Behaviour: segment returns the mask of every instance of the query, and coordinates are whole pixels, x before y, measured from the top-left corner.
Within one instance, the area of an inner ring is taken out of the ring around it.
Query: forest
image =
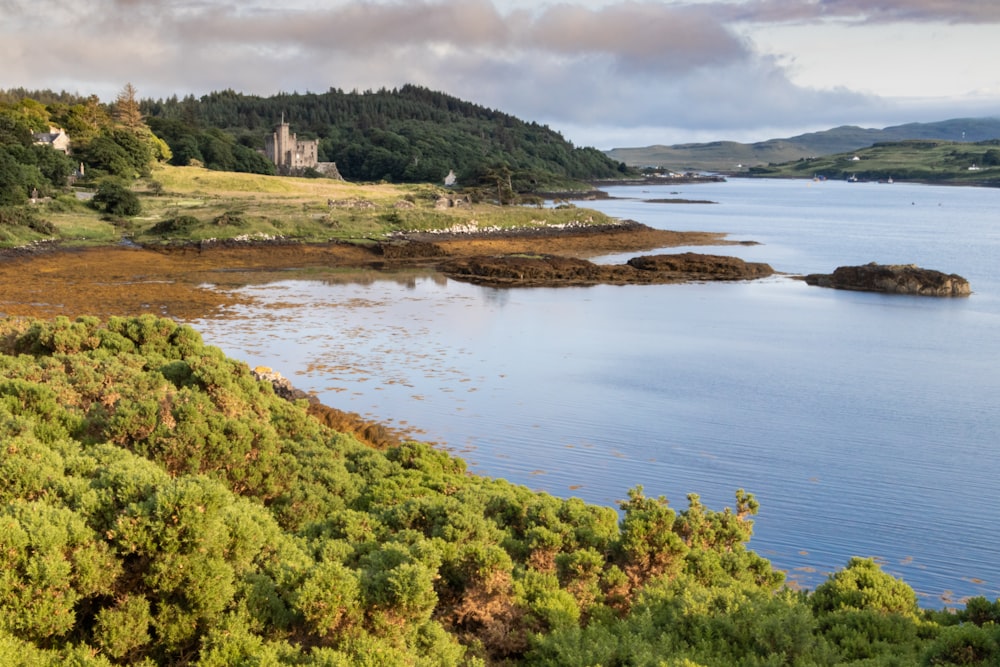
[[[855,558],[812,591],[791,590],[771,564],[748,548],[758,504],[752,494],[736,489],[732,507],[713,511],[692,494],[682,510],[640,488],[626,490],[618,508],[596,506],[469,473],[462,460],[415,441],[380,446],[327,426],[313,402],[280,398],[270,381],[203,342],[195,329],[151,316],[0,321],[0,663],[7,665],[639,665],[681,667],[812,665],[997,665],[1000,603],[976,597],[954,611],[921,609],[914,591],[870,560]]]
[[[196,158],[208,166],[219,163],[212,152],[195,151],[195,145],[204,146],[204,135],[222,132],[235,139],[237,145],[258,149],[282,118],[300,138],[319,139],[320,161],[336,162],[340,173],[349,180],[439,183],[453,170],[461,183],[473,184],[488,168],[506,167],[522,181],[522,190],[565,180],[584,181],[619,176],[627,169],[594,148],[578,148],[547,127],[418,86],[407,85],[397,89],[348,93],[334,88],[323,94],[281,94],[265,98],[225,90],[196,98],[145,100],[140,105],[153,131],[168,141],[174,154],[173,164],[182,166]]]
[[[398,89],[360,92],[292,93],[261,97],[226,90],[202,96],[158,100],[142,99],[130,83],[113,102],[105,105],[96,97],[17,89],[0,91],[0,145],[24,144],[31,155],[19,150],[15,156],[21,163],[32,164],[51,157],[31,147],[30,134],[53,126],[65,129],[72,139],[73,160],[49,169],[49,180],[65,179],[79,163],[94,172],[95,179],[103,175],[134,178],[142,174],[141,165],[152,159],[178,166],[199,165],[213,170],[274,174],[274,165],[263,155],[264,141],[283,119],[300,139],[318,139],[321,162],[335,162],[344,179],[363,182],[442,183],[449,173],[455,173],[459,184],[473,188],[502,174],[516,193],[565,188],[572,184],[621,176],[630,170],[594,148],[578,148],[547,127],[411,84]]]

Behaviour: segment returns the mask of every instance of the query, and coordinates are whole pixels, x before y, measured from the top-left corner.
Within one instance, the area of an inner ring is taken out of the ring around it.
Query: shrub
[[[120,181],[108,180],[101,184],[92,200],[92,206],[112,216],[124,216],[129,217],[138,215],[141,211],[141,206],[138,196]]]
[[[150,231],[151,233],[165,235],[186,234],[199,225],[200,221],[196,217],[188,215],[181,215],[161,221],[153,226]]]
[[[887,574],[871,559],[865,559],[854,557],[846,568],[834,574],[816,589],[812,597],[813,606],[817,613],[837,611],[843,609],[912,615],[917,614],[918,606],[915,592],[906,583]]]
[[[213,224],[220,226],[246,227],[249,223],[239,212],[227,211],[213,220]]]
[[[995,665],[1000,654],[995,636],[995,630],[964,624],[944,629],[938,638],[929,647],[923,658],[923,665],[930,666],[973,665]]]

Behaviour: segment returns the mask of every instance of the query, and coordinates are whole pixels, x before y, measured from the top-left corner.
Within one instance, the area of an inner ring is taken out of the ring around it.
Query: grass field
[[[283,177],[212,171],[196,167],[157,166],[149,178],[138,181],[133,188],[140,198],[142,213],[132,218],[113,219],[101,213],[72,193],[32,205],[32,217],[41,220],[43,224],[0,224],[0,246],[9,247],[53,239],[71,245],[113,244],[125,238],[144,243],[165,243],[179,240],[292,238],[312,242],[377,239],[395,231],[441,230],[456,227],[519,227],[542,224],[603,223],[609,220],[598,212],[570,207],[551,209],[534,206],[499,206],[487,203],[467,204],[457,193],[430,185],[359,184],[333,180]],[[450,201],[459,204],[443,207],[441,201]]]
[[[871,147],[852,152],[814,158],[805,158],[784,164],[755,168],[750,171],[757,176],[810,178],[816,176],[834,179],[885,180],[933,182],[963,185],[1000,185],[1000,145],[994,142],[964,143],[929,140],[878,143]]]

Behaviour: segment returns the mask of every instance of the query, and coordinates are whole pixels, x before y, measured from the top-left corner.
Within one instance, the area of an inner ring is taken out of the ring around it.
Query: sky
[[[905,123],[1000,115],[1000,0],[372,0],[351,2],[340,0],[0,0],[0,89],[17,88],[63,90],[111,101],[130,82],[145,100],[229,90],[263,96],[284,92],[366,91],[415,84],[549,126],[577,145],[602,149],[723,140],[758,141],[847,125],[878,128]]]

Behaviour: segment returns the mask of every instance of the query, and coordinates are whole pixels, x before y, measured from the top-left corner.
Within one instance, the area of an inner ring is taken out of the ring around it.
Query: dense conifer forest
[[[351,180],[409,182],[440,182],[453,170],[461,182],[474,183],[488,169],[502,167],[512,171],[525,188],[555,179],[584,181],[620,175],[625,168],[594,148],[578,148],[547,127],[418,86],[406,85],[399,89],[358,92],[330,91],[320,94],[284,94],[263,98],[226,90],[195,98],[191,96],[141,103],[151,128],[168,142],[174,152],[174,165],[199,157],[184,149],[199,143],[199,134],[221,130],[246,147],[263,147],[264,139],[283,118],[301,138],[319,138],[320,160],[336,162],[341,175]],[[212,155],[201,155],[202,162],[213,164]]]
[[[629,169],[594,148],[577,148],[550,128],[427,89],[409,85],[398,89],[347,93],[332,89],[325,94],[295,93],[261,97],[225,90],[194,98],[142,99],[130,84],[112,104],[103,104],[94,96],[15,89],[0,91],[0,112],[40,133],[51,123],[63,128],[73,137],[75,157],[104,172],[109,156],[89,149],[93,139],[102,138],[97,147],[125,141],[115,123],[135,128],[138,122],[162,144],[155,155],[177,166],[199,164],[214,170],[274,174],[274,167],[263,155],[265,139],[283,119],[300,139],[318,139],[320,161],[335,162],[341,175],[349,180],[440,183],[453,171],[459,184],[474,187],[502,176],[513,190],[523,192],[623,175]],[[123,104],[129,112],[122,117]]]

